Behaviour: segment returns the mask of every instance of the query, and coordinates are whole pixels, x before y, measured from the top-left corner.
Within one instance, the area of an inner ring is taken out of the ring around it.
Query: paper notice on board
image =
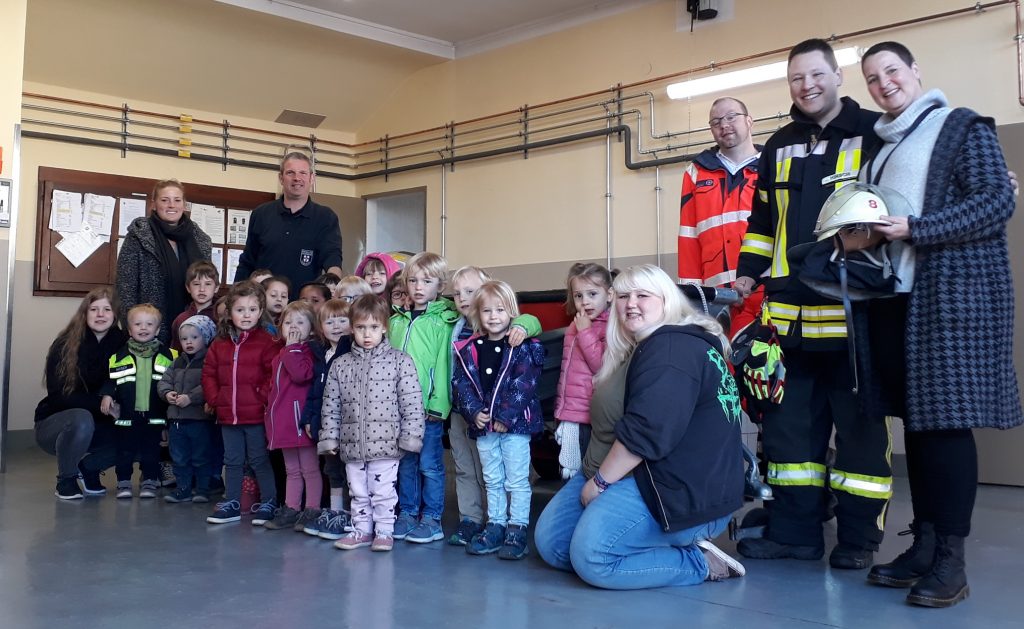
[[[82,229],[82,194],[54,189],[52,196],[49,229],[60,232],[76,232]]]
[[[128,226],[137,218],[146,216],[146,199],[127,198],[119,198],[119,212],[118,235],[123,236],[127,234]]]
[[[212,261],[216,268],[218,273],[218,278],[223,278],[224,255],[223,248],[215,246],[211,248],[211,255]]]
[[[96,195],[87,192],[84,196],[84,204],[83,213],[85,222],[89,225],[94,234],[104,236],[110,239],[114,210],[116,201],[115,197]]]
[[[234,249],[229,249],[227,252],[227,270],[226,281],[229,283],[233,283],[237,270],[242,250]]]
[[[228,212],[228,223],[227,244],[245,245],[247,240],[248,226],[251,212],[247,210],[240,210],[230,209]]]
[[[55,248],[63,254],[76,269],[97,250],[104,242],[103,237],[96,234],[87,223],[82,223],[81,230],[74,232],[59,232],[62,237],[61,241],[56,244]]]
[[[193,223],[209,236],[214,244],[224,244],[224,223],[225,209],[212,206],[194,203],[191,206],[191,211],[190,216]]]

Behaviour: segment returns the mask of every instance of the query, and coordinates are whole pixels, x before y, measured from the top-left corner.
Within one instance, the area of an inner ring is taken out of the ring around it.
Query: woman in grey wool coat
[[[161,312],[162,318],[158,337],[165,345],[170,343],[169,328],[175,317],[186,309],[190,302],[185,283],[185,272],[193,262],[211,260],[211,239],[191,221],[185,210],[185,187],[175,179],[157,181],[152,193],[152,210],[149,216],[135,219],[128,228],[124,244],[118,256],[115,284],[120,303],[119,319],[123,322],[129,309],[141,303],[151,303]]]
[[[889,224],[875,228],[891,241],[905,241],[914,247],[915,260],[900,289],[906,293],[886,302],[885,317],[872,316],[871,336],[899,349],[886,355],[887,368],[877,370],[883,394],[894,413],[904,418],[908,472],[913,510],[913,545],[892,562],[872,567],[867,580],[878,585],[909,588],[908,603],[933,607],[951,607],[969,595],[965,571],[964,538],[969,534],[977,484],[977,454],[972,429],[987,427],[1005,429],[1024,423],[1012,353],[1014,309],[1006,226],[1015,206],[1014,193],[992,121],[966,108],[950,109],[942,92],[922,88],[919,67],[908,49],[895,41],[873,45],[862,58],[862,69],[871,97],[884,112],[874,129],[885,145],[860,173],[867,181],[899,191],[915,210],[909,217],[883,217]]]

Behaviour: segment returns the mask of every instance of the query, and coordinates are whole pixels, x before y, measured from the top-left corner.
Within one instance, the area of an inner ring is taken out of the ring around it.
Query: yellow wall
[[[166,157],[131,152],[123,159],[119,151],[26,138],[22,143],[21,182],[21,204],[18,227],[15,275],[12,363],[11,392],[29,392],[11,396],[9,429],[14,430],[31,428],[33,419],[33,410],[42,393],[40,384],[46,351],[53,337],[66,324],[78,303],[78,299],[54,297],[33,297],[33,287],[38,185],[38,169],[42,166],[153,178],[176,178],[186,182],[252,190],[278,191],[277,175],[274,171],[234,167],[222,172],[220,165],[183,159],[174,161]],[[118,105],[127,101],[133,108],[167,113],[183,111],[196,117],[211,120],[229,119],[234,124],[295,133],[295,129],[261,121],[238,118],[228,113],[192,111],[179,104],[164,104],[135,101],[128,96],[113,96],[69,90],[55,86],[25,83],[24,91],[98,103]],[[317,191],[342,196],[355,196],[355,187],[349,182],[323,178],[317,180]],[[323,138],[349,143],[353,139],[346,134],[332,134],[328,131]],[[26,111],[26,119],[39,115]]]
[[[805,38],[853,31],[967,6],[963,0],[920,0],[896,3],[885,0],[865,0],[851,13],[848,2],[821,0],[817,2],[736,2],[735,20],[697,29],[695,33],[675,31],[675,2],[665,1],[607,19],[497,50],[423,69],[408,80],[359,133],[362,140],[420,129],[574,95],[790,45]],[[528,161],[515,154],[460,166],[447,177],[448,253],[452,267],[470,263],[486,266],[536,263],[605,257],[604,212],[605,175],[603,139],[532,153]],[[837,43],[864,47],[889,38],[905,42],[918,56],[926,87],[941,87],[954,105],[972,106],[1005,124],[1024,120],[1017,98],[1013,8],[1004,6],[985,13],[914,26]],[[623,165],[622,145],[613,141],[613,257],[653,255],[656,245],[654,171],[629,172]],[[428,247],[440,248],[440,170],[358,183],[361,195],[426,185],[428,189]],[[706,127],[707,111],[714,97],[674,102],[666,99],[664,82],[647,86],[657,97],[658,132]],[[662,168],[662,251],[674,254],[681,165]],[[784,81],[735,90],[756,117],[789,111],[790,99]],[[871,107],[858,67],[847,68],[844,93]],[[760,124],[757,129],[774,129],[772,124]],[[481,236],[481,230],[501,238]],[[672,255],[664,263],[671,269]]]
[[[840,33],[966,6],[966,0],[916,0],[904,2],[865,0],[851,13],[848,2],[831,1],[762,3],[737,1],[735,20],[689,32],[675,32],[675,2],[666,0],[627,13],[490,52],[425,68],[406,80],[358,133],[361,140],[407,132],[599,89],[792,44],[807,37]],[[461,165],[446,175],[448,220],[447,251],[452,267],[471,263],[485,266],[526,265],[605,257],[605,140],[593,141],[534,152],[525,160],[517,154]],[[134,154],[123,160],[117,151],[30,140],[24,143],[21,185],[23,204],[18,234],[13,390],[23,393],[12,400],[10,429],[30,428],[47,344],[69,317],[76,300],[31,297],[37,168],[42,165],[148,177],[174,176],[187,181],[260,190],[276,190],[275,173],[234,168],[222,173],[220,166]],[[920,59],[926,87],[942,87],[954,104],[971,106],[997,118],[1000,124],[1024,121],[1017,97],[1013,10],[1003,7],[988,12],[849,41],[862,47],[886,38],[906,42]],[[657,248],[654,171],[629,172],[623,165],[623,144],[612,140],[612,255],[617,258],[652,255]],[[330,194],[356,196],[427,187],[429,249],[441,249],[441,168],[354,183],[320,179],[319,191]],[[684,102],[667,102],[662,83],[648,87],[657,97],[658,132],[705,127],[710,98]],[[662,248],[669,269],[674,259],[679,185],[682,165],[662,168]],[[145,103],[133,101],[128,84],[120,95],[85,94],[56,86],[26,85],[26,90],[161,111],[188,111],[187,103]],[[789,96],[783,82],[737,90],[756,117],[789,110]],[[851,68],[844,93],[870,106],[858,69]],[[232,112],[191,112],[195,116],[263,127],[268,123],[235,118]],[[0,92],[0,125],[17,117]],[[24,0],[18,0],[14,18],[24,24]],[[535,282],[555,287],[561,279],[540,276]],[[0,44],[0,51],[17,44],[6,38]],[[10,2],[5,2],[0,17],[8,17]]]
[[[21,120],[21,89],[24,61],[25,32],[27,0],[5,0],[0,7],[0,145],[3,149],[3,168],[0,175],[10,179],[13,154],[14,126]]]

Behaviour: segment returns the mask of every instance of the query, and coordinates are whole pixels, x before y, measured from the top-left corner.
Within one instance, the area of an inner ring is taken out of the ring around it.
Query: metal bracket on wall
[[[450,121],[448,125],[448,132],[446,133],[447,141],[447,150],[449,157],[454,157],[455,153],[455,121]],[[449,172],[454,172],[455,168],[455,163],[453,160],[449,165]]]
[[[524,104],[521,109],[522,114],[521,118],[523,129],[522,133],[523,141],[523,145],[527,146],[529,142],[529,104]],[[523,158],[528,160],[529,151],[526,147],[523,151]]]
[[[127,154],[128,140],[129,138],[128,129],[130,109],[127,103],[123,103],[122,108],[121,125],[122,129],[121,138],[122,142],[121,157],[126,158]]]
[[[222,167],[222,171],[226,171],[228,166],[229,140],[229,135],[230,123],[227,119],[223,120],[222,147],[222,156],[223,160]]]
[[[617,112],[617,120],[616,124],[621,127],[623,124],[623,93],[622,84],[621,82],[616,85],[615,92],[615,97]],[[621,144],[623,137],[620,132],[618,135],[618,140]],[[639,124],[638,126],[638,134],[639,132]]]

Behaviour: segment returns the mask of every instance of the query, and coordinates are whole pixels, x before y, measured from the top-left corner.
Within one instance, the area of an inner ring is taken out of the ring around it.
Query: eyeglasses
[[[343,295],[339,296],[340,301],[341,300],[349,303],[353,302],[357,299],[358,295]]]
[[[732,112],[720,117],[710,119],[709,124],[710,128],[719,128],[724,122],[730,124],[734,122],[737,117],[746,115],[738,112]]]

